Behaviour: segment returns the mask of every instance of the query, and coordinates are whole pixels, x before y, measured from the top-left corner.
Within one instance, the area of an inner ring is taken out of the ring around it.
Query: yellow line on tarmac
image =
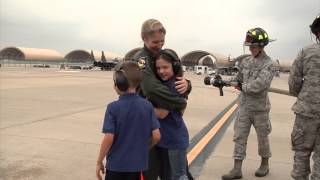
[[[216,134],[219,130],[224,124],[235,110],[236,109],[238,105],[236,104],[234,104],[223,116],[214,126],[203,138],[199,141],[187,155],[188,163],[189,166],[200,153],[205,147],[209,142]]]

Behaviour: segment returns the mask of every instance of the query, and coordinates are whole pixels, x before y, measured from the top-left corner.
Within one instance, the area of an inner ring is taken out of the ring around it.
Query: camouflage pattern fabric
[[[250,111],[261,112],[265,112],[270,110],[270,104],[268,94],[268,90],[270,86],[275,73],[275,68],[272,61],[269,56],[268,57],[263,50],[258,58],[254,58],[251,56],[243,61],[240,66],[238,75],[237,75],[236,79],[242,83],[242,92],[240,95],[240,106],[244,106]]]
[[[310,168],[310,156],[314,150],[313,160],[314,164],[312,175],[315,179],[320,179],[320,157],[319,159],[320,151],[320,122],[313,118],[312,118],[297,114],[296,117],[295,122],[291,136],[292,146],[293,151],[294,149],[294,160],[293,169],[290,175],[295,179],[303,179],[300,177],[308,177],[311,171]]]
[[[311,177],[311,180],[316,180],[320,179],[320,134],[319,136],[320,132],[320,131],[318,131],[318,135],[314,149],[313,159],[314,163]]]
[[[289,90],[291,94],[297,96],[297,102],[293,105],[292,109],[295,113],[310,117],[320,117],[320,44],[314,44],[307,47],[303,48],[294,61],[292,67],[290,74],[288,84],[289,82]],[[317,120],[320,121],[320,118]]]
[[[291,176],[295,179],[308,179],[310,172],[312,180],[320,180],[320,105],[320,44],[313,44],[302,49],[293,63],[288,82],[290,93],[297,96],[297,100],[291,109],[295,112],[296,116],[295,122],[291,137],[292,143],[292,148],[295,152],[294,157],[294,164]],[[314,163],[312,173],[310,169],[310,158],[313,151],[313,158]]]
[[[242,92],[240,95],[240,99],[239,106],[240,104],[239,114],[234,125],[234,132],[235,132],[233,140],[235,143],[234,156],[233,154],[234,159],[243,160],[246,155],[246,149],[248,136],[250,132],[251,125],[253,125],[257,133],[258,141],[258,150],[261,157],[267,158],[271,157],[270,146],[268,136],[271,131],[271,123],[269,118],[270,104],[268,96],[268,89],[270,86],[275,73],[275,69],[272,61],[269,56],[268,57],[263,50],[259,56],[260,57],[255,58],[251,56],[244,60],[243,61],[240,66],[238,75],[235,79],[242,83]]]
[[[271,157],[271,154],[269,141],[268,136],[270,133],[272,129],[271,124],[269,118],[269,112],[262,112],[256,113],[248,111],[244,108],[240,107],[239,114],[239,115],[235,122],[234,127],[234,135],[233,140],[235,143],[234,153],[233,158],[236,159],[241,160],[245,159],[246,155],[246,151],[247,141],[250,131],[251,125],[253,125],[255,129],[257,134],[258,144],[258,152],[260,156],[264,158],[268,158]]]

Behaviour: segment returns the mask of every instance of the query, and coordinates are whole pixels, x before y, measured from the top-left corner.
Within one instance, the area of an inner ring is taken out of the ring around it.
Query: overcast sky
[[[277,40],[266,47],[266,51],[272,58],[287,59],[293,59],[302,47],[316,41],[311,38],[309,26],[313,20],[320,12],[320,0],[53,0],[0,0],[0,44],[1,48],[8,46],[16,46],[53,49],[65,54],[73,49],[87,49],[113,51],[124,55],[129,50],[143,45],[140,35],[141,25],[145,19],[155,18],[161,21],[167,29],[166,43],[165,47],[174,49],[181,55],[193,50],[202,50],[219,53],[235,57],[243,53],[243,43],[246,31],[253,27],[260,27],[266,30],[270,37]]]

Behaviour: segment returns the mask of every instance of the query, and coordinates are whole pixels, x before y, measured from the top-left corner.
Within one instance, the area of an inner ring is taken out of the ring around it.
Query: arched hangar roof
[[[214,53],[206,51],[200,50],[196,50],[187,53],[181,57],[182,64],[187,66],[204,65],[215,68],[218,67],[229,67],[233,65],[235,63],[228,60],[230,59],[226,56],[218,53]]]
[[[6,59],[25,60],[36,60],[47,61],[45,60],[52,61],[61,61],[63,60],[63,56],[58,52],[54,50],[48,49],[31,48],[19,47],[6,47],[0,51],[0,58],[2,59]]]
[[[106,59],[107,60],[109,61],[114,60],[122,60],[123,56],[109,51],[100,51],[92,50],[94,51],[83,49],[78,49],[70,52],[65,55],[65,59],[72,62],[77,62],[96,61],[101,61],[102,53],[103,52]],[[93,58],[92,56],[91,54],[93,54]]]

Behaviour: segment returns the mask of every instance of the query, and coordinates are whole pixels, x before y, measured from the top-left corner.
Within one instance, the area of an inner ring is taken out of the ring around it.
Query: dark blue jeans
[[[172,150],[165,148],[157,147],[156,149],[158,158],[159,174],[159,178],[162,180],[193,180],[193,179],[192,175],[188,172],[188,167],[186,155],[186,150]],[[157,179],[157,176],[152,177],[154,178],[149,178],[151,177],[146,175],[145,180],[153,180]],[[188,173],[189,179],[187,176]]]
[[[168,152],[169,159],[171,170],[171,175],[173,180],[188,180],[187,173],[187,165],[186,150],[184,149],[179,150],[181,149],[173,150],[169,149]]]

